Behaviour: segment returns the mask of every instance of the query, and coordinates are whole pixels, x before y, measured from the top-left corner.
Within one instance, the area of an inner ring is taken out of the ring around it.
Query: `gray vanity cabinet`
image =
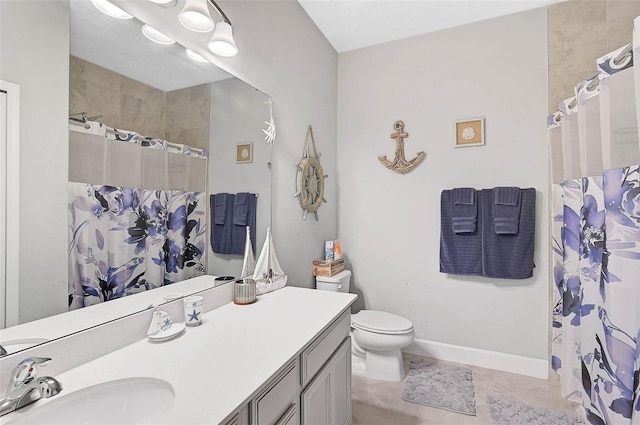
[[[301,395],[302,425],[347,425],[351,423],[351,347],[350,338],[347,337],[318,374],[315,377]]]
[[[223,423],[229,425],[349,425],[351,421],[351,341],[349,336],[350,324],[350,311],[346,311],[329,325],[326,330],[307,344],[301,353],[292,359],[271,379],[260,388],[255,397]]]

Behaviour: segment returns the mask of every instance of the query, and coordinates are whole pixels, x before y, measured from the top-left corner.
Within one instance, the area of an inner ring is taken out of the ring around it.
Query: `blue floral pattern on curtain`
[[[583,404],[590,424],[613,424],[636,425],[640,423],[640,166],[604,170],[603,177],[591,177],[568,181],[553,187],[553,246],[554,280],[556,288],[553,324],[552,367],[562,375],[562,394]]]
[[[190,278],[204,273],[203,256],[205,252],[206,228],[205,223],[206,193],[165,190],[149,190],[69,182],[69,310],[75,309],[111,300]]]

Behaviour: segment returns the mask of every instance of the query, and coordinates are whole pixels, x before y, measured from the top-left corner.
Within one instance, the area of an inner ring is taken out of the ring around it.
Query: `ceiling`
[[[440,30],[544,6],[565,0],[415,0],[411,1],[399,0],[297,0],[335,49],[339,53]]]

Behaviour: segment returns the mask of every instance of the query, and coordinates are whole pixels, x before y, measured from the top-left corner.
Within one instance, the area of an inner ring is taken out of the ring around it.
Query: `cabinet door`
[[[347,337],[312,381],[302,394],[301,404],[302,412],[302,425],[347,425],[351,423],[351,351],[350,338]]]

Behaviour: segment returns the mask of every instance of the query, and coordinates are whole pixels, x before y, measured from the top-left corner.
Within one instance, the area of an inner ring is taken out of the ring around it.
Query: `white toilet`
[[[415,333],[411,322],[403,317],[394,314],[372,310],[363,310],[351,316],[352,356],[353,373],[373,378],[390,381],[402,381],[405,375],[401,349],[412,343],[415,338]],[[349,292],[351,273],[348,269],[330,277],[322,276],[316,276],[317,289],[332,291]]]

